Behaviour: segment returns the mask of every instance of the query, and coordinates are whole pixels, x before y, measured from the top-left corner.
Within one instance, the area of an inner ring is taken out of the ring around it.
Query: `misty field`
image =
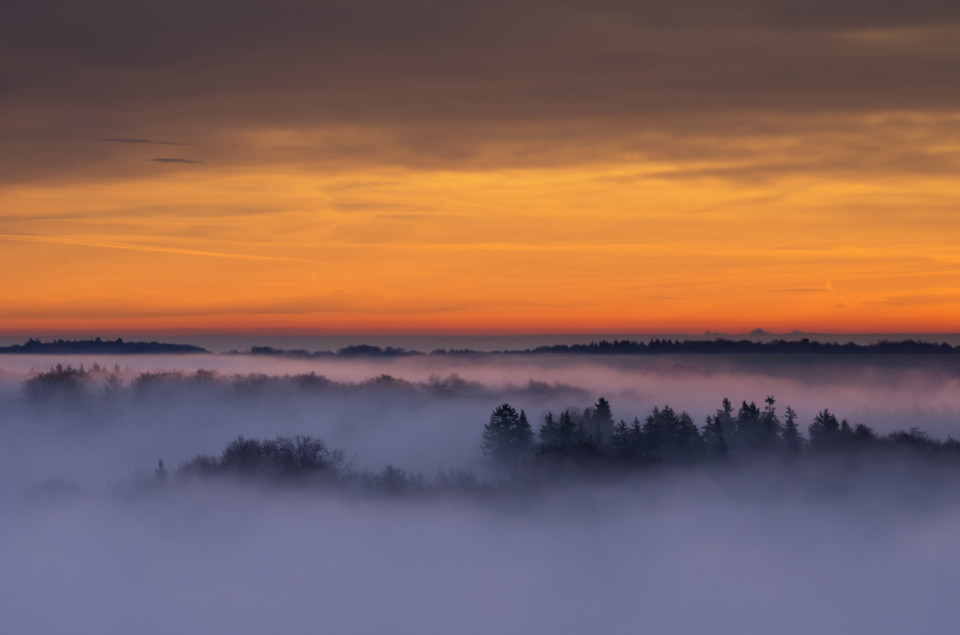
[[[948,459],[847,460],[847,455],[827,455],[798,464],[783,460],[642,464],[621,474],[552,470],[521,480],[517,465],[496,465],[483,453],[484,428],[500,403],[522,410],[536,433],[549,413],[587,411],[605,397],[616,421],[643,420],[668,405],[702,429],[726,399],[761,404],[774,395],[780,417],[790,405],[806,443],[814,419],[826,408],[852,425],[863,423],[882,441],[897,430],[922,429],[938,445],[960,430],[960,374],[950,363],[919,357],[841,360],[675,357],[641,359],[539,355],[307,360],[241,355],[48,358],[12,355],[0,358],[0,612],[5,633],[317,633],[586,633],[855,633],[954,632],[960,565],[958,471]],[[269,481],[227,477],[197,478],[184,468],[204,457],[222,466],[240,435],[247,440],[316,440],[314,458],[336,460],[337,485],[321,469],[315,481]]]

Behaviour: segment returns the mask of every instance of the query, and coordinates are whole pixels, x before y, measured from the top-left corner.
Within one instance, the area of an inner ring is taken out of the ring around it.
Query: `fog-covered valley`
[[[131,501],[94,498],[19,510],[0,519],[3,580],[0,606],[9,632],[139,633],[386,632],[399,633],[582,632],[853,633],[954,632],[955,593],[960,554],[955,538],[960,512],[955,500],[932,507],[890,506],[890,500],[792,501],[772,506],[765,500],[714,495],[704,483],[680,481],[668,484],[654,499],[619,489],[572,490],[564,496],[517,506],[479,506],[449,501],[369,501],[215,488]]]
[[[0,614],[8,632],[29,633],[493,632],[748,633],[953,632],[960,553],[954,538],[960,525],[959,469],[925,459],[863,460],[835,454],[799,463],[774,458],[747,462],[649,465],[613,478],[549,471],[517,478],[517,469],[493,465],[482,451],[482,433],[493,409],[505,402],[525,411],[535,432],[547,413],[589,408],[605,396],[616,420],[645,419],[655,407],[686,411],[699,429],[728,396],[736,406],[775,395],[780,417],[789,404],[807,442],[809,425],[823,408],[883,435],[918,426],[940,441],[960,430],[958,372],[948,361],[927,359],[835,360],[679,357],[621,358],[578,356],[430,356],[389,359],[301,359],[239,355],[116,357],[0,357],[3,441],[0,447]],[[434,483],[438,474],[469,473],[475,486],[401,493],[359,487],[359,476],[344,486],[309,486],[228,478],[188,479],[180,469],[200,454],[218,458],[238,435],[254,440],[308,435],[343,453],[342,474],[378,474],[387,465]],[[161,458],[167,468],[161,480],[154,469]],[[83,376],[63,374],[83,364]]]
[[[317,436],[333,447],[345,449],[362,467],[378,467],[388,463],[410,470],[432,472],[439,468],[480,468],[479,431],[493,407],[505,401],[527,412],[535,430],[546,411],[588,407],[601,395],[611,401],[613,420],[645,418],[656,405],[687,411],[698,426],[728,397],[737,406],[744,400],[760,404],[768,395],[797,411],[802,430],[822,408],[882,433],[918,427],[935,437],[960,436],[960,369],[955,359],[925,356],[857,359],[681,356],[637,357],[530,355],[425,356],[392,358],[306,359],[248,355],[96,356],[61,357],[8,355],[0,357],[0,396],[7,439],[4,452],[16,457],[35,456],[27,465],[29,479],[64,478],[92,486],[120,479],[135,469],[151,467],[159,458],[174,466],[198,453],[214,453],[237,434],[255,437],[301,434]],[[84,381],[85,398],[75,401],[27,399],[24,382],[56,365],[102,369]],[[4,460],[5,483],[29,484],[14,476],[25,466],[9,467],[20,461]],[[106,386],[108,375],[114,377],[115,386]]]

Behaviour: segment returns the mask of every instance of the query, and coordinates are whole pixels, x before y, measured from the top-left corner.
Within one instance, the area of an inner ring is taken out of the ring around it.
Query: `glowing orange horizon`
[[[346,333],[747,332],[758,327],[774,332],[957,332],[960,328],[960,224],[953,221],[960,185],[952,180],[916,175],[851,179],[826,173],[745,182],[706,176],[664,177],[664,172],[683,173],[685,165],[612,163],[554,167],[466,170],[360,168],[320,175],[296,165],[252,166],[43,183],[0,186],[0,206],[11,213],[0,232],[0,267],[7,272],[0,294],[0,332],[257,331]]]

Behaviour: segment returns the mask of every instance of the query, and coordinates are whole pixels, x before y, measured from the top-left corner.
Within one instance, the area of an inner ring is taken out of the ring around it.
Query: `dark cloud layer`
[[[184,2],[144,5],[108,0],[80,3],[49,1],[12,4],[0,29],[1,138],[6,146],[23,144],[26,162],[7,178],[30,178],[72,167],[89,156],[90,127],[151,131],[151,136],[206,138],[236,161],[251,160],[231,135],[239,131],[284,128],[366,130],[365,142],[353,137],[306,139],[292,160],[484,166],[489,154],[517,164],[575,163],[628,155],[657,158],[679,144],[710,144],[716,137],[757,138],[805,134],[804,127],[826,132],[852,133],[848,119],[869,113],[908,111],[937,116],[957,110],[960,92],[954,73],[960,60],[960,8],[951,2],[819,2],[742,0],[738,2],[502,2],[469,3],[364,1],[360,2]],[[806,170],[822,158],[810,147],[786,170]],[[48,162],[53,137],[69,148],[58,166]],[[951,159],[927,157],[944,171],[954,168]],[[907,127],[910,138],[925,125],[912,120]]]

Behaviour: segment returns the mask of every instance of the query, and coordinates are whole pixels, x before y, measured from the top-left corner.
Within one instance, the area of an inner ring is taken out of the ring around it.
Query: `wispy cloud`
[[[163,141],[140,138],[105,137],[97,138],[97,141],[113,143],[136,144],[150,144],[159,145],[180,146],[189,145],[184,143],[169,141]]]
[[[0,240],[71,245],[76,246],[146,252],[155,252],[181,255],[236,259],[274,261],[301,261],[302,259],[283,257],[266,256],[220,252],[172,247],[160,245],[147,245],[135,243],[114,242],[95,239],[79,239],[58,237],[8,234],[0,234]]]
[[[949,303],[954,303],[960,301],[960,294],[952,292],[945,293],[921,293],[892,296],[881,299],[866,302],[867,305],[902,306],[910,306]]]
[[[150,159],[150,161],[162,163],[166,163],[195,164],[202,164],[202,161],[193,160],[184,158],[168,157],[162,157],[158,158],[154,158]]]
[[[823,286],[815,287],[804,287],[786,288],[768,289],[767,292],[782,293],[828,293],[836,291],[829,280]]]

